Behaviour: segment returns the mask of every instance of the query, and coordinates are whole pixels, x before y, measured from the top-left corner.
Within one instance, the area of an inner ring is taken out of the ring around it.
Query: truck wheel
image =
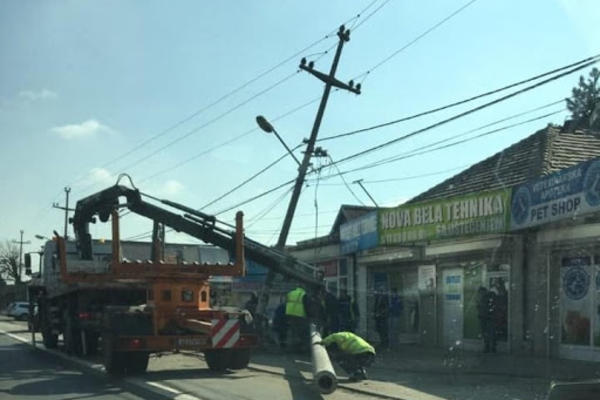
[[[145,372],[147,368],[149,359],[149,353],[145,352],[128,352],[123,354],[127,360],[127,364],[126,369],[127,374],[140,374]]]
[[[86,329],[85,334],[86,332],[85,338],[86,336],[86,345],[87,355],[92,356],[92,355],[96,355],[98,352],[98,348],[99,334],[96,332],[91,331]]]
[[[233,349],[232,352],[230,362],[228,367],[235,370],[239,369],[243,369],[247,367],[250,361],[250,349]]]
[[[230,365],[231,355],[231,351],[228,349],[224,349],[220,350],[208,350],[204,352],[206,362],[210,370],[217,372],[222,372],[226,370]]]
[[[45,326],[42,330],[42,337],[44,346],[48,349],[54,349],[57,347],[58,339],[58,335],[52,333],[51,328]]]
[[[74,321],[72,317],[65,311],[64,315],[65,327],[63,333],[64,345],[67,353],[70,354],[78,355],[78,356],[82,355],[82,348],[81,333],[80,329],[74,328]]]
[[[111,375],[122,375],[125,373],[127,364],[127,359],[124,352],[120,352],[114,351],[113,346],[113,340],[112,335],[108,334],[104,334],[102,338],[103,348],[103,363],[105,367],[106,372]]]

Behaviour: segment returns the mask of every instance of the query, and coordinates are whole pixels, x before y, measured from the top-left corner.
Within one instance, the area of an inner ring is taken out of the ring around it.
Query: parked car
[[[29,310],[29,303],[27,302],[15,302],[12,308],[9,312],[8,315],[13,317],[18,320],[25,320],[28,318]]]
[[[10,316],[11,314],[11,312],[15,304],[14,302],[10,302],[12,303],[8,303],[8,304],[5,309],[4,309],[2,313],[5,315]]]

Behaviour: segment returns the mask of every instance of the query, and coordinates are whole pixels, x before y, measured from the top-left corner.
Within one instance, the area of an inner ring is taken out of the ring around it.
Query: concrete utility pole
[[[30,244],[30,241],[23,241],[23,237],[24,231],[20,229],[20,239],[19,241],[13,240],[12,242],[16,244],[19,244],[19,256],[18,271],[18,275],[19,281],[20,281],[22,273],[22,260],[23,248],[23,244]]]
[[[308,140],[304,156],[300,165],[292,194],[276,246],[277,249],[283,250],[285,246],[300,194],[304,183],[307,170],[310,165],[310,161],[315,149],[315,144],[322,119],[331,89],[334,86],[358,94],[362,93],[360,83],[355,86],[353,80],[346,84],[336,79],[335,76],[344,43],[350,41],[350,32],[342,25],[337,33],[339,40],[334,58],[328,75],[313,69],[315,63],[311,62],[307,63],[305,58],[302,59],[299,68],[310,73],[325,83],[324,91],[316,116],[310,136]],[[269,270],[265,284],[264,293],[268,293],[271,288],[273,280],[275,276],[275,272]],[[260,313],[264,313],[266,306],[266,299],[261,296],[261,303],[258,308]]]
[[[64,235],[65,241],[68,237],[68,215],[69,211],[76,211],[73,209],[69,209],[69,194],[71,190],[71,188],[69,187],[65,187],[64,189],[66,196],[66,202],[64,207],[60,206],[58,203],[54,203],[53,206],[55,208],[60,209],[65,211],[64,228]]]

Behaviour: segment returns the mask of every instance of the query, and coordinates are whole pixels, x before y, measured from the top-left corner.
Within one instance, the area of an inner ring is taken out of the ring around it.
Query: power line
[[[383,65],[388,62],[397,55],[413,45],[414,44],[457,15],[463,11],[478,0],[472,0],[467,3],[459,8],[431,27],[426,30],[415,38],[385,58],[366,71],[354,78],[355,80],[359,77],[367,76],[377,69]]]
[[[248,219],[245,225],[245,229],[247,230],[253,226],[256,223],[261,220],[278,206],[293,189],[293,187],[291,187],[277,198],[273,202],[269,204],[254,217]]]
[[[324,36],[308,45],[307,46],[269,68],[208,104],[195,111],[189,115],[178,121],[125,152],[102,165],[101,168],[105,168],[130,155],[148,144],[172,131],[235,94],[294,59],[298,58],[307,51],[325,40],[336,34],[337,30],[336,28]],[[344,24],[358,20],[362,15],[365,12],[375,4],[378,0],[373,0],[356,15],[347,20]],[[380,6],[376,11],[368,15],[361,23],[366,22],[375,12],[381,8]],[[73,184],[81,180],[85,177],[83,176],[74,181]],[[128,166],[122,169],[130,168]]]
[[[338,163],[342,163],[378,150],[417,135],[438,127],[473,113],[489,107],[516,96],[532,90],[536,88],[563,77],[585,68],[598,62],[598,59],[571,69],[564,72],[524,88],[501,97],[445,119],[412,132],[358,152],[345,157],[336,162]]]
[[[251,197],[236,204],[220,211],[214,214],[216,216],[232,210],[241,206],[249,203],[265,196],[282,188],[295,182],[295,179],[292,179],[281,184],[273,188]]]
[[[364,206],[365,205],[362,201],[354,192],[351,187],[350,187],[342,174],[340,174],[341,172],[331,156],[329,156],[330,162],[331,160],[331,165],[334,166],[338,173],[343,183],[343,184],[346,188],[351,194],[357,202]]]
[[[353,135],[385,127],[414,119],[441,111],[461,105],[491,95],[516,87],[565,70],[594,60],[597,60],[600,54],[589,57],[568,65],[554,69],[514,83],[486,92],[461,100],[452,103],[415,114],[390,121],[351,131],[329,136],[321,137],[318,141],[325,141]]]
[[[562,109],[544,115],[509,125],[489,131],[483,133],[475,136],[448,144],[432,148],[432,146],[443,143],[463,135],[461,134],[419,147],[406,153],[384,159],[349,170],[343,171],[342,174],[346,174],[357,171],[361,171],[398,161],[443,149],[456,146],[485,136],[529,123],[536,121],[564,112],[566,109]],[[332,178],[338,175],[325,176],[325,179]]]
[[[167,172],[169,172],[197,159],[217,149],[230,144],[254,132],[258,131],[258,128],[254,127],[230,139],[220,143],[208,149],[206,149],[170,167],[168,167],[142,179],[139,182],[141,183],[154,178]],[[304,108],[314,103],[320,99],[320,97],[316,97],[280,115],[271,121],[275,122],[295,113]]]
[[[397,161],[407,158],[428,153],[442,149],[451,147],[482,137],[528,123],[539,120],[564,111],[563,109],[552,113],[547,114],[525,121],[517,123],[490,131],[484,133],[471,138],[465,139],[435,148],[426,150],[421,152],[418,152],[421,148],[414,149],[411,153],[404,154],[396,158],[369,164],[353,169],[341,172],[337,174],[329,175],[322,178],[327,179],[341,175],[345,175],[352,172],[373,168],[381,165]],[[290,180],[257,195],[243,201],[218,213],[220,214],[226,212],[248,203],[264,196],[294,182]],[[421,147],[424,148],[429,148],[436,143]],[[318,169],[315,169],[309,173],[316,173]],[[329,164],[320,168],[331,166],[331,164]]]
[[[300,71],[295,71],[266,88],[260,91],[229,109],[199,126],[192,129],[183,135],[162,146],[149,154],[140,158],[134,162],[120,169],[123,171],[127,170],[147,160],[157,154],[196,133],[208,126],[230,114],[258,97],[266,93],[295,76]]]
[[[470,164],[463,164],[465,165],[458,166],[453,168],[427,173],[402,177],[376,180],[366,180],[362,183],[374,184],[381,183],[386,183],[393,182],[410,180],[422,178],[432,176],[443,174],[464,168]],[[343,186],[345,183],[321,183],[322,186]]]

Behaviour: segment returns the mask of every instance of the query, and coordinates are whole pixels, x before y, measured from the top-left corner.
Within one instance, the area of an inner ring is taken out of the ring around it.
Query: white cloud
[[[173,196],[178,194],[184,189],[184,185],[178,181],[174,180],[170,180],[166,182],[165,182],[161,191],[164,195],[169,196]]]
[[[116,176],[112,175],[107,169],[101,168],[94,168],[90,170],[89,175],[88,182],[101,185],[113,185],[116,181]]]
[[[51,100],[56,99],[59,95],[55,92],[47,89],[43,89],[39,91],[25,90],[19,92],[18,96],[23,99],[31,101],[44,100]]]
[[[114,131],[110,128],[94,119],[90,119],[79,124],[71,124],[62,126],[54,127],[50,129],[51,132],[58,135],[64,139],[75,139],[93,136],[100,133],[113,133]]]

